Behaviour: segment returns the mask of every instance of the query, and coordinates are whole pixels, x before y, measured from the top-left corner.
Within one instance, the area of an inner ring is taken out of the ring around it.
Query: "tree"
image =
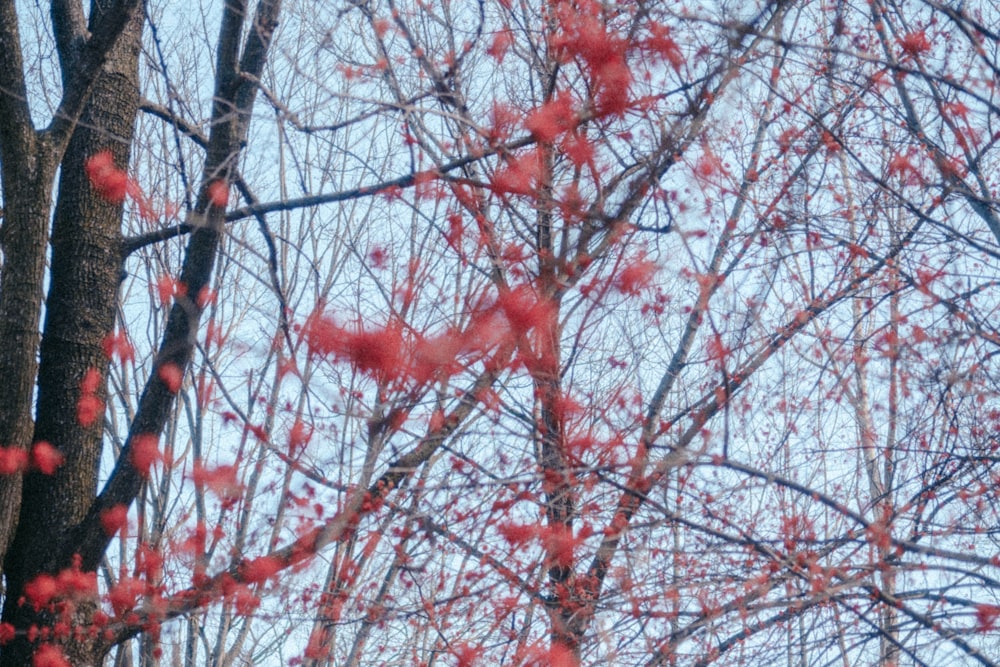
[[[189,211],[190,238],[180,278],[191,292],[175,300],[151,378],[144,389],[117,467],[99,493],[95,495],[108,362],[103,343],[113,329],[117,288],[122,259],[121,207],[126,195],[139,193],[114,161],[128,155],[138,101],[137,68],[142,19],[139,2],[94,3],[87,20],[79,3],[52,3],[52,26],[63,82],[62,98],[48,127],[39,132],[33,127],[15,5],[4,3],[2,127],[0,146],[5,204],[3,273],[0,279],[0,323],[8,343],[0,363],[13,388],[0,408],[0,439],[10,444],[16,470],[29,462],[26,473],[5,479],[3,493],[14,516],[5,517],[5,596],[3,619],[14,632],[0,656],[4,664],[28,664],[37,647],[33,629],[49,628],[56,639],[66,641],[74,663],[96,663],[107,650],[107,637],[79,630],[98,621],[90,594],[96,591],[96,569],[114,533],[105,528],[108,515],[136,499],[143,478],[142,449],[152,446],[166,423],[177,388],[175,379],[188,365],[224,219],[224,210],[233,166],[248,129],[248,119],[281,3],[261,2],[241,46],[240,37],[249,18],[243,2],[226,4],[218,41],[212,127],[205,148],[204,170],[195,206]],[[44,333],[39,344],[37,335],[48,237],[48,204],[56,171],[61,162],[61,180],[52,227],[52,256]],[[71,575],[62,591],[51,591],[45,586],[57,572]],[[37,385],[37,407],[32,421],[32,399]],[[66,595],[69,599],[56,605],[52,599]]]
[[[157,663],[164,652],[184,664],[795,664],[994,664],[997,645],[997,401],[993,355],[997,244],[993,82],[996,8],[968,11],[927,3],[760,2],[758,7],[667,7],[658,2],[344,2],[332,7],[264,0],[253,10],[229,0],[211,29],[166,4],[53,2],[50,25],[32,10],[6,3],[0,21],[0,149],[4,196],[0,376],[13,378],[0,403],[4,508],[20,508],[1,522],[5,587],[0,663],[29,664]],[[33,129],[44,108],[52,112],[48,128]]]

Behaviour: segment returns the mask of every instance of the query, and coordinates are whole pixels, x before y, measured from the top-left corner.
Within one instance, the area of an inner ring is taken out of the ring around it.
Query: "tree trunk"
[[[39,169],[36,160],[25,160],[20,165],[4,159],[4,218],[2,238],[3,270],[0,280],[0,364],[0,375],[4,384],[4,391],[0,392],[0,442],[1,446],[27,449],[32,435],[32,398],[36,372],[39,337],[38,323],[40,317],[48,226],[48,207],[38,205],[51,197],[51,189],[48,169]],[[5,553],[14,536],[21,499],[21,478],[17,475],[2,475],[0,479],[0,558]]]
[[[112,538],[104,531],[101,517],[110,508],[133,503],[145,479],[130,457],[135,439],[161,435],[173,404],[176,392],[156,370],[171,365],[182,373],[189,364],[225,218],[226,200],[217,193],[228,191],[247,132],[250,114],[280,8],[280,0],[262,1],[241,50],[240,40],[248,19],[245,2],[233,0],[226,5],[220,31],[213,121],[197,206],[188,216],[193,228],[180,277],[188,292],[174,301],[154,367],[139,402],[126,444],[105,487],[96,494],[102,424],[82,423],[77,412],[83,378],[91,371],[97,372],[100,398],[104,396],[108,362],[101,343],[113,327],[122,252],[119,208],[99,199],[85,177],[84,163],[93,153],[109,148],[119,168],[126,165],[138,103],[137,66],[142,18],[134,17],[111,52],[83,121],[67,150],[53,232],[53,254],[49,298],[38,379],[38,409],[34,437],[59,447],[66,460],[54,475],[27,473],[19,527],[6,558],[7,591],[2,620],[14,626],[18,636],[0,652],[0,667],[28,666],[40,643],[58,643],[72,665],[100,665],[110,645],[140,630],[128,624],[114,636],[91,632],[96,602],[92,589],[78,599],[61,587],[54,602],[37,606],[25,598],[26,585],[40,575],[75,571],[76,582],[96,582],[95,570]]]
[[[0,91],[7,93],[0,96],[0,168],[2,176],[4,213],[0,235],[2,266],[0,270],[0,373],[4,383],[4,391],[0,393],[0,446],[27,449],[32,432],[31,408],[39,340],[38,324],[40,315],[48,226],[48,203],[51,193],[52,165],[39,159],[38,138],[32,127],[26,101],[27,91],[22,74],[24,65],[19,42],[17,13],[13,1],[0,2]],[[21,500],[21,481],[17,475],[0,475],[0,560],[12,539]]]
[[[66,461],[51,476],[33,472],[25,474],[18,527],[6,558],[7,594],[2,619],[20,628],[42,620],[30,606],[18,604],[25,584],[41,573],[55,573],[72,565],[66,559],[73,545],[64,545],[70,527],[81,521],[95,495],[103,425],[103,410],[93,422],[82,423],[77,412],[83,378],[91,371],[98,372],[97,395],[103,402],[109,361],[103,350],[104,337],[113,330],[121,264],[121,224],[123,204],[106,201],[89,183],[84,167],[88,157],[107,149],[120,169],[127,166],[139,101],[138,68],[143,16],[136,12],[111,50],[63,158],[52,235],[52,259],[38,374],[37,412],[32,442],[46,441],[59,449]],[[28,664],[33,646],[21,636],[3,650],[0,665]],[[98,664],[104,649],[91,642],[73,642],[72,658],[76,664]],[[87,627],[92,604],[77,608],[73,625]],[[30,417],[29,406],[21,412]],[[16,349],[34,349],[18,345]]]

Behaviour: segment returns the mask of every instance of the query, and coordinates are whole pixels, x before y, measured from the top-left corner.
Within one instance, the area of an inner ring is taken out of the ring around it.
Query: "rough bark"
[[[4,215],[0,238],[4,263],[0,272],[0,376],[4,379],[5,391],[0,392],[0,446],[28,447],[32,431],[31,403],[36,371],[36,359],[48,223],[48,207],[39,202],[47,202],[51,191],[49,164],[39,164],[37,135],[31,125],[24,80],[16,11],[13,0],[4,0],[0,5],[0,89],[9,93],[0,96],[0,166],[2,170]],[[12,539],[20,504],[21,490],[20,479],[15,476],[0,476],[0,558]]]
[[[218,182],[227,190],[232,181],[240,151],[246,139],[251,111],[281,5],[280,0],[261,0],[241,50],[240,40],[246,18],[246,3],[242,0],[231,0],[226,3],[218,41],[212,124],[197,205],[186,221],[193,231],[186,249],[180,279],[186,294],[177,296],[170,312],[151,376],[144,389],[122,453],[108,481],[73,532],[69,542],[74,551],[65,556],[79,555],[84,570],[94,570],[111,540],[101,527],[101,514],[110,508],[135,501],[143,481],[143,473],[132,464],[131,451],[138,437],[161,436],[176,396],[161,378],[158,369],[168,365],[184,371],[190,363],[220,238],[226,219],[225,204],[213,203],[211,193]]]
[[[68,539],[68,529],[81,520],[95,494],[103,420],[82,425],[74,408],[80,401],[82,380],[91,369],[100,373],[98,396],[104,400],[108,361],[103,350],[104,337],[113,330],[120,264],[122,203],[107,202],[90,186],[85,173],[85,161],[99,151],[108,150],[122,169],[127,165],[139,101],[138,67],[143,17],[136,12],[111,51],[64,155],[51,237],[52,257],[38,372],[36,417],[32,442],[46,441],[57,447],[66,460],[52,476],[29,471],[24,478],[18,527],[7,555],[5,568],[8,590],[2,619],[20,628],[42,620],[27,606],[18,604],[23,586],[41,572],[55,572],[70,565],[63,560],[68,548],[52,549]],[[21,637],[5,649],[0,664],[22,664],[30,659],[31,644]],[[74,663],[98,663],[97,647],[86,642],[73,642]],[[76,622],[86,626],[88,609],[80,608]]]
[[[34,127],[29,106],[17,10],[15,0],[0,0],[0,173],[2,177],[4,216],[0,236],[3,258],[0,276],[0,372],[6,387],[0,394],[0,446],[29,447],[33,432],[32,407],[40,339],[39,325],[49,228],[50,205],[56,171],[95,80],[126,22],[137,10],[139,0],[115,0],[105,5],[103,11],[92,12],[92,30],[87,32],[78,0],[54,0],[50,8],[63,77],[63,97],[49,126],[40,132]],[[0,561],[4,558],[15,531],[21,502],[21,478],[9,475],[0,477]]]

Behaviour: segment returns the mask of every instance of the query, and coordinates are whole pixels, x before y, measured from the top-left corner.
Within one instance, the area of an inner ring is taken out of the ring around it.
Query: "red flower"
[[[502,63],[508,50],[513,42],[513,38],[509,30],[505,29],[496,33],[490,46],[487,48],[486,53],[496,60],[498,64]]]
[[[370,264],[373,268],[381,270],[387,267],[389,260],[389,255],[387,249],[381,246],[375,246],[370,252],[368,256]]]
[[[102,379],[98,369],[90,368],[81,382],[81,395],[77,404],[77,419],[82,426],[87,427],[93,425],[104,411],[105,404],[97,395]]]
[[[77,406],[77,418],[80,425],[84,427],[89,427],[95,423],[103,412],[105,405],[96,395],[83,395],[79,400]]]
[[[538,530],[536,526],[511,523],[502,523],[497,525],[497,529],[507,542],[514,546],[522,545],[534,539],[538,535]]]
[[[117,584],[108,592],[107,597],[115,612],[119,616],[132,609],[135,605],[139,596],[145,593],[147,586],[142,580],[131,577],[124,576],[119,579]]]
[[[177,393],[181,386],[183,375],[182,371],[175,363],[167,363],[160,366],[158,370],[158,376],[163,382],[171,393]]]
[[[505,291],[498,296],[497,302],[509,324],[511,329],[515,334],[522,335],[534,328],[544,328],[555,314],[554,305],[544,299],[540,299],[530,287],[521,285],[512,290]]]
[[[636,296],[649,285],[658,268],[657,264],[640,256],[637,260],[628,265],[615,277],[614,286],[620,293],[630,296]]]
[[[543,105],[529,114],[526,120],[526,126],[539,142],[552,142],[558,135],[573,129],[577,122],[572,100],[569,95],[563,94]]]
[[[480,664],[479,660],[483,653],[483,649],[472,646],[466,643],[462,643],[453,647],[452,650],[456,658],[455,667],[473,667]]]
[[[96,595],[97,591],[97,585],[94,573],[88,573],[84,572],[79,569],[79,562],[76,566],[62,570],[55,579],[60,593],[64,596],[70,595],[74,596],[87,597]]]
[[[101,376],[99,371],[95,368],[90,368],[86,373],[81,383],[81,393],[86,394],[91,394],[95,393],[99,390],[101,382]]]
[[[539,531],[544,547],[552,561],[561,567],[570,567],[574,561],[574,551],[582,542],[582,536],[578,537],[573,536],[572,528],[558,524],[544,527]]]
[[[208,197],[211,205],[217,207],[224,207],[228,204],[229,198],[229,186],[225,181],[217,180],[208,185]]]
[[[530,152],[517,156],[508,159],[505,167],[496,171],[491,178],[491,185],[494,191],[501,193],[506,193],[524,195],[532,195],[541,177],[542,169],[541,154],[537,151]]]
[[[908,33],[899,39],[899,43],[904,52],[908,55],[913,56],[929,51],[932,48],[924,30],[919,30]]]
[[[977,631],[982,632],[986,632],[994,629],[997,621],[1000,617],[1000,606],[987,604],[976,605],[976,615]]]
[[[104,352],[108,359],[113,359],[116,355],[122,362],[129,361],[134,361],[134,351],[124,330],[109,334],[103,340],[102,345]]]
[[[343,327],[326,317],[314,315],[307,321],[304,330],[310,350],[321,355],[333,355],[336,359],[349,362],[358,370],[381,379],[397,378],[406,369],[405,358],[405,347],[402,328],[398,323],[391,323],[383,328],[365,329],[359,326],[349,328]]]
[[[94,188],[101,197],[112,203],[120,204],[124,201],[128,188],[128,177],[126,173],[115,166],[111,152],[106,150],[98,153],[89,158],[85,163],[85,171]]]
[[[60,451],[47,442],[41,441],[34,445],[32,449],[31,458],[32,467],[44,475],[52,475],[61,466],[64,461],[64,457]]]
[[[251,591],[245,586],[237,586],[232,595],[232,599],[237,614],[244,615],[252,614],[260,606],[260,599]]]
[[[28,461],[28,454],[24,449],[14,446],[4,448],[0,447],[0,475],[8,475],[17,473],[22,471],[27,467]]]
[[[623,57],[602,65],[595,73],[594,80],[599,92],[597,96],[597,112],[603,115],[613,115],[623,113],[628,107],[630,100],[630,88],[632,81],[632,74]]]
[[[37,610],[47,605],[60,594],[59,586],[56,580],[53,576],[46,574],[41,574],[33,579],[25,585],[24,590],[26,600]]]
[[[43,644],[36,649],[32,659],[32,667],[71,667],[70,663],[57,646],[49,644]]]
[[[573,651],[568,647],[560,643],[553,643],[549,651],[548,660],[547,664],[551,667],[579,667],[580,662],[576,657]]]
[[[169,275],[161,275],[156,282],[156,288],[160,303],[165,306],[170,303],[171,299],[175,296],[184,296],[187,292],[185,285]]]
[[[312,428],[304,423],[300,419],[296,419],[289,432],[288,445],[290,455],[295,455],[304,449],[312,437]]]
[[[212,491],[224,501],[231,501],[237,499],[241,494],[243,487],[238,479],[236,465],[224,465],[212,468],[208,468],[196,462],[191,474],[191,479],[198,485],[203,485]]]
[[[645,40],[645,47],[665,60],[678,72],[685,61],[677,43],[670,36],[670,27],[654,24],[650,27],[651,36]]]
[[[594,148],[590,141],[582,134],[574,133],[564,138],[560,146],[563,153],[577,167],[581,167],[593,161],[594,155]],[[566,202],[560,202],[561,206]],[[567,192],[571,189],[567,187]]]
[[[284,566],[280,558],[265,556],[248,561],[244,561],[240,566],[239,571],[243,580],[248,583],[261,583],[272,577],[282,570]]]
[[[103,511],[100,516],[101,525],[107,535],[111,536],[116,534],[127,525],[127,521],[128,509],[125,505],[119,504]]]
[[[144,477],[148,477],[151,466],[157,461],[162,460],[162,456],[158,447],[158,440],[156,436],[149,434],[141,434],[134,437],[130,443],[131,453],[131,462],[138,472]]]

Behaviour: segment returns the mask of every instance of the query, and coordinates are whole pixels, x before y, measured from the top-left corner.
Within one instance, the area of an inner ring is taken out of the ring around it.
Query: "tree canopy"
[[[0,665],[244,665],[996,665],[1000,649],[1000,404],[994,358],[1000,344],[1000,211],[998,207],[1000,8],[988,2],[774,0],[754,3],[566,0],[270,0],[183,4],[168,0],[54,0],[47,6],[0,0],[0,394],[0,553],[4,579]]]

